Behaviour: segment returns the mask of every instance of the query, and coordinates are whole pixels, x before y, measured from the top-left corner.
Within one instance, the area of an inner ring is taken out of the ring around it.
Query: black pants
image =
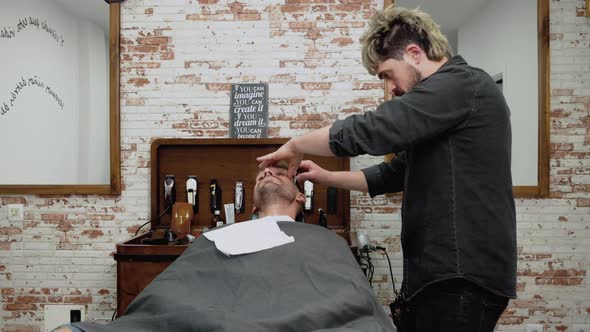
[[[453,279],[435,283],[427,287],[402,306],[400,332],[489,332],[493,331],[497,321],[507,306],[508,298],[498,296],[475,284],[463,279]]]

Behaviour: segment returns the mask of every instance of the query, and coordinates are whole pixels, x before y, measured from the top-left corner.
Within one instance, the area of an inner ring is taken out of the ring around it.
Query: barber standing
[[[403,250],[404,279],[401,292],[405,297],[401,312],[400,331],[492,331],[510,298],[516,298],[516,239],[515,212],[511,175],[511,144],[510,111],[502,94],[491,77],[481,69],[471,67],[461,56],[452,56],[448,42],[428,13],[391,6],[374,14],[361,40],[363,64],[370,73],[384,80],[394,99],[383,103],[376,110],[337,121],[330,126],[293,138],[276,151],[258,158],[263,167],[281,160],[289,160],[289,175],[300,169],[299,181],[309,180],[329,186],[368,192],[372,196],[403,191],[401,242]],[[309,161],[302,161],[304,154],[331,156],[383,155],[395,152],[395,159],[359,171],[345,172],[330,172]]]

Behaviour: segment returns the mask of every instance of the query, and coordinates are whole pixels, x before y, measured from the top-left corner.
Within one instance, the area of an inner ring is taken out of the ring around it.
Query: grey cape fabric
[[[393,324],[381,307],[346,242],[333,232],[318,226],[291,222],[278,222],[279,227],[287,234],[295,237],[295,242],[257,253],[228,257],[218,251],[212,242],[201,236],[172,264],[151,283],[130,305],[125,315],[108,324],[78,323],[74,325],[85,331],[254,331],[394,331]]]

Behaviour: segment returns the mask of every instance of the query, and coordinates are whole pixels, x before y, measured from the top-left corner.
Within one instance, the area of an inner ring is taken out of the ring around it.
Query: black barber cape
[[[373,291],[345,241],[333,232],[319,226],[290,222],[277,222],[282,231],[295,238],[295,242],[255,253],[229,257],[216,250],[214,243],[201,236],[172,264],[153,281],[130,305],[125,315],[106,325],[91,323],[78,323],[74,325],[85,331],[249,331],[361,331],[365,332],[394,330],[392,323],[378,302]]]

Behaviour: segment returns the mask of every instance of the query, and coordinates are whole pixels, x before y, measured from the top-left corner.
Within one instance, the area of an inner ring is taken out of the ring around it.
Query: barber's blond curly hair
[[[430,60],[438,61],[445,57],[452,57],[452,51],[447,39],[441,31],[439,26],[428,14],[417,9],[408,9],[391,5],[386,8],[375,13],[369,22],[369,26],[360,39],[362,46],[362,63],[371,75],[377,75],[376,69],[379,63],[390,58],[401,60],[405,51],[406,46],[412,43],[419,45]]]

